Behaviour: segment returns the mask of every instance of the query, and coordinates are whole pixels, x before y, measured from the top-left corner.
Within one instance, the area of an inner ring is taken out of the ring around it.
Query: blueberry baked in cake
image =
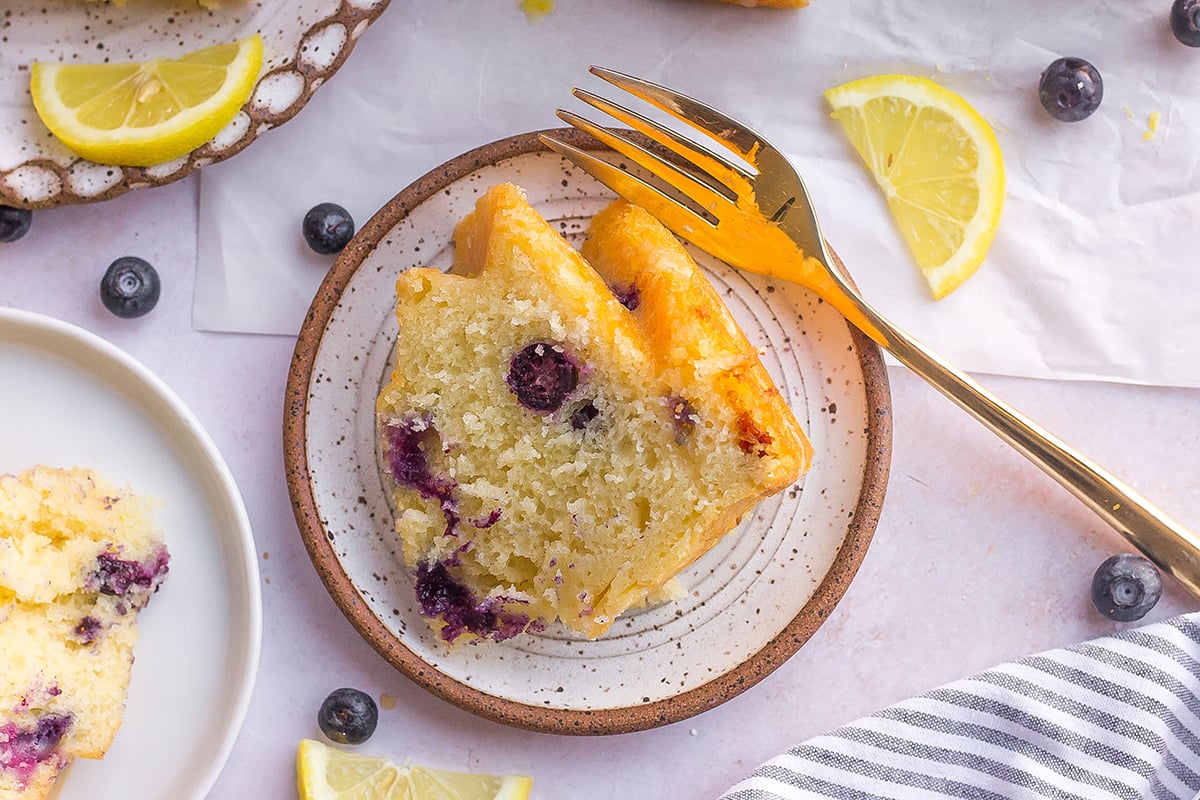
[[[398,339],[395,371],[378,396],[377,413],[381,467],[393,492],[394,520],[423,614],[445,642],[506,639],[557,621],[579,637],[598,638],[621,613],[644,604],[728,532],[756,502],[793,484],[809,466],[811,447],[751,345],[683,246],[644,210],[619,201],[595,217],[581,255],[530,206],[519,187],[503,183],[490,189],[454,230],[455,262],[447,274],[430,268],[407,268],[397,280]]]
[[[0,476],[0,755],[0,800],[36,800],[49,794],[59,773],[76,757],[102,758],[121,725],[137,633],[136,618],[168,574],[169,555],[160,533],[152,527],[146,502],[89,470],[37,467],[21,474]]]

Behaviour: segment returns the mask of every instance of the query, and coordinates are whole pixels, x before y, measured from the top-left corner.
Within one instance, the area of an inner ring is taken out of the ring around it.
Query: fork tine
[[[559,109],[556,114],[567,123],[586,132],[618,153],[625,156],[642,168],[682,194],[702,209],[718,217],[737,210],[735,204],[723,194],[698,177],[611,130],[595,124],[570,112]]]
[[[664,111],[720,143],[753,165],[755,154],[767,144],[746,126],[708,105],[657,84],[609,69],[593,65],[588,69],[592,74]]]
[[[724,157],[683,137],[679,134],[642,115],[597,95],[577,88],[572,91],[575,97],[641,133],[693,165],[714,179],[718,185],[709,184],[719,191],[726,188],[728,197],[733,200],[753,193],[750,184],[754,176]]]
[[[701,246],[712,237],[716,230],[714,223],[703,215],[687,207],[663,191],[618,167],[579,148],[542,133],[538,138],[554,151],[591,175],[624,199],[649,210],[670,229]]]

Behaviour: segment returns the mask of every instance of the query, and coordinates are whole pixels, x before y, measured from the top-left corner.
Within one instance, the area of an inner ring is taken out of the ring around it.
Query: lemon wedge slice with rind
[[[892,214],[936,299],[942,298],[959,286],[981,266],[998,227],[1005,194],[1005,174],[1001,150],[992,127],[963,98],[928,79],[905,75],[884,75],[861,79],[828,90],[825,95],[840,125],[884,192]]]
[[[30,87],[35,109],[47,127],[75,154],[98,163],[125,166],[151,166],[185,155],[214,137],[234,117],[252,93],[264,57],[261,37],[256,34],[237,41],[200,49],[176,59],[158,58],[136,63],[70,64],[39,62],[32,65]]]
[[[305,739],[300,742],[297,754],[297,774],[300,800],[528,800],[533,780],[527,776],[478,774],[446,771],[419,766],[401,766],[386,758],[360,755],[329,747],[315,740]]]

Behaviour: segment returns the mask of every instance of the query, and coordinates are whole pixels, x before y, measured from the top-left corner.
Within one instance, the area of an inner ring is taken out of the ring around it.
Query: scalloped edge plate
[[[8,133],[22,140],[17,147],[31,152],[8,168],[0,162],[0,204],[33,209],[111,199],[132,190],[170,184],[202,167],[235,156],[263,133],[293,118],[318,88],[342,66],[366,28],[385,11],[391,0],[308,0],[318,6],[309,18],[291,18],[291,3],[266,4],[224,0],[224,8],[210,13],[194,5],[150,6],[143,0],[133,0],[124,8],[72,0],[9,0],[5,5],[6,28],[0,68],[22,70],[26,76],[29,62],[41,58],[95,59],[98,52],[115,60],[137,60],[178,52],[167,47],[171,37],[190,50],[260,32],[264,39],[264,68],[251,95],[237,116],[214,138],[190,154],[163,164],[144,168],[101,165],[79,158],[53,139],[34,110],[26,85],[22,96],[0,100],[28,109]],[[111,37],[111,29],[94,24],[105,16],[120,20],[120,25],[145,24],[146,38],[135,52],[104,50],[101,34]],[[22,34],[31,38],[49,33],[33,26],[53,24],[55,14],[79,14],[80,29],[63,31],[53,42],[22,44]],[[28,13],[34,18],[27,30],[22,15]],[[252,5],[257,9],[244,20],[245,7]],[[212,30],[220,25],[222,34],[215,38]]]

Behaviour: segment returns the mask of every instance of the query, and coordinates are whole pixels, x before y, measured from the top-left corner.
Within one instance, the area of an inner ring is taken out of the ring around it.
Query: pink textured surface
[[[1017,656],[1110,632],[1117,627],[1094,612],[1086,594],[1092,571],[1109,554],[1127,549],[1120,539],[1024,460],[906,371],[890,369],[894,418],[893,473],[878,530],[858,576],[829,620],[799,653],[748,692],[699,717],[660,729],[614,737],[558,737],[526,732],[481,719],[432,696],[394,670],[348,624],[318,579],[297,534],[282,472],[279,439],[284,384],[294,342],[291,338],[202,333],[190,328],[191,281],[195,258],[196,186],[193,178],[170,187],[120,198],[109,203],[40,212],[28,237],[0,251],[7,280],[0,289],[0,303],[54,314],[105,336],[143,361],[180,394],[213,436],[238,480],[254,526],[263,580],[264,646],[256,691],[240,739],[210,798],[234,800],[252,785],[265,797],[292,793],[294,749],[300,737],[316,735],[315,711],[328,691],[346,685],[396,700],[363,752],[387,753],[452,768],[532,773],[536,797],[605,800],[614,796],[715,796],[757,765],[790,745],[928,688]],[[1087,383],[984,378],[992,389],[1137,486],[1184,523],[1200,526],[1200,482],[1193,464],[1200,447],[1200,391]],[[164,279],[163,300],[149,316],[130,322],[108,316],[95,292],[109,260],[132,251],[156,263]],[[1197,603],[1171,584],[1147,621],[1195,608]]]

